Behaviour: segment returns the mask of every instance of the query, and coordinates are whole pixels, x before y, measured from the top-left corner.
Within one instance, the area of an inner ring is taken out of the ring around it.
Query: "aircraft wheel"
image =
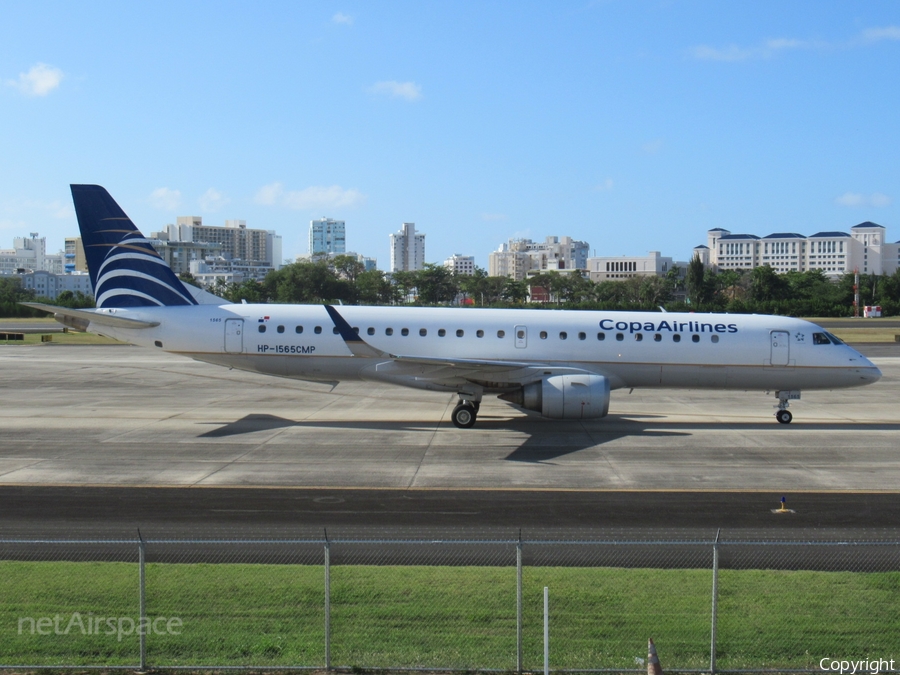
[[[784,424],[789,424],[792,420],[792,415],[790,411],[786,410],[779,410],[776,414],[776,418],[779,423]]]
[[[459,404],[454,409],[451,415],[451,420],[456,427],[463,429],[471,428],[475,424],[477,415],[474,406],[469,405]]]

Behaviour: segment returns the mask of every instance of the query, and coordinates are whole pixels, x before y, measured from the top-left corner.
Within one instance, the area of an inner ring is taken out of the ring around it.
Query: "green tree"
[[[26,307],[19,305],[20,302],[31,302],[36,299],[34,291],[23,287],[20,277],[12,277],[0,276],[0,316],[9,317],[34,316],[38,314],[43,315],[43,312],[37,312]]]
[[[712,277],[708,273],[699,257],[696,253],[688,265],[685,281],[686,288],[691,304],[697,307],[702,307],[711,301],[713,293]]]
[[[751,272],[751,282],[750,291],[752,299],[761,302],[769,302],[782,300],[788,298],[790,287],[786,279],[777,274],[770,266],[766,265],[754,268]]]
[[[418,299],[422,304],[433,305],[449,303],[455,299],[459,291],[457,279],[449,269],[442,265],[425,263],[424,267],[416,275],[416,286],[418,290]]]

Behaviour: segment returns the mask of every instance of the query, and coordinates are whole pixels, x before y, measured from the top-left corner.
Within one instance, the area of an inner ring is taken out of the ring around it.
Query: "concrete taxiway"
[[[476,428],[460,431],[448,421],[456,397],[366,383],[343,383],[336,388],[233,371],[154,351],[127,346],[69,346],[48,345],[0,347],[0,486],[168,486],[413,489],[775,491],[895,491],[900,483],[900,463],[897,458],[900,423],[900,350],[889,344],[870,354],[885,375],[878,384],[858,389],[805,393],[792,407],[794,422],[787,427],[773,421],[774,398],[761,392],[642,390],[613,392],[609,417],[600,420],[559,422],[526,416],[494,398],[485,399]]]

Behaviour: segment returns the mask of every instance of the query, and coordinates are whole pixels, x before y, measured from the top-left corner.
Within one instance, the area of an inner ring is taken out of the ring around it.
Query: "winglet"
[[[354,356],[367,357],[378,357],[391,358],[390,355],[374,348],[363,340],[358,334],[337,311],[333,306],[325,305],[325,308],[342,338],[349,349]]]

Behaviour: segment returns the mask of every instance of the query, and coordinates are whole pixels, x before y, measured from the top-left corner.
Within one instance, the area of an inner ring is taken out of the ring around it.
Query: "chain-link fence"
[[[164,540],[70,541],[0,540],[0,668],[74,667],[123,668],[419,669],[533,671],[544,668],[545,627],[549,636],[548,661],[551,670],[644,671],[647,639],[653,637],[665,670],[690,672],[821,671],[842,660],[879,660],[881,672],[900,665],[900,541],[749,541],[719,537],[711,541],[618,540],[593,541],[451,540]],[[545,622],[544,588],[549,598]]]

